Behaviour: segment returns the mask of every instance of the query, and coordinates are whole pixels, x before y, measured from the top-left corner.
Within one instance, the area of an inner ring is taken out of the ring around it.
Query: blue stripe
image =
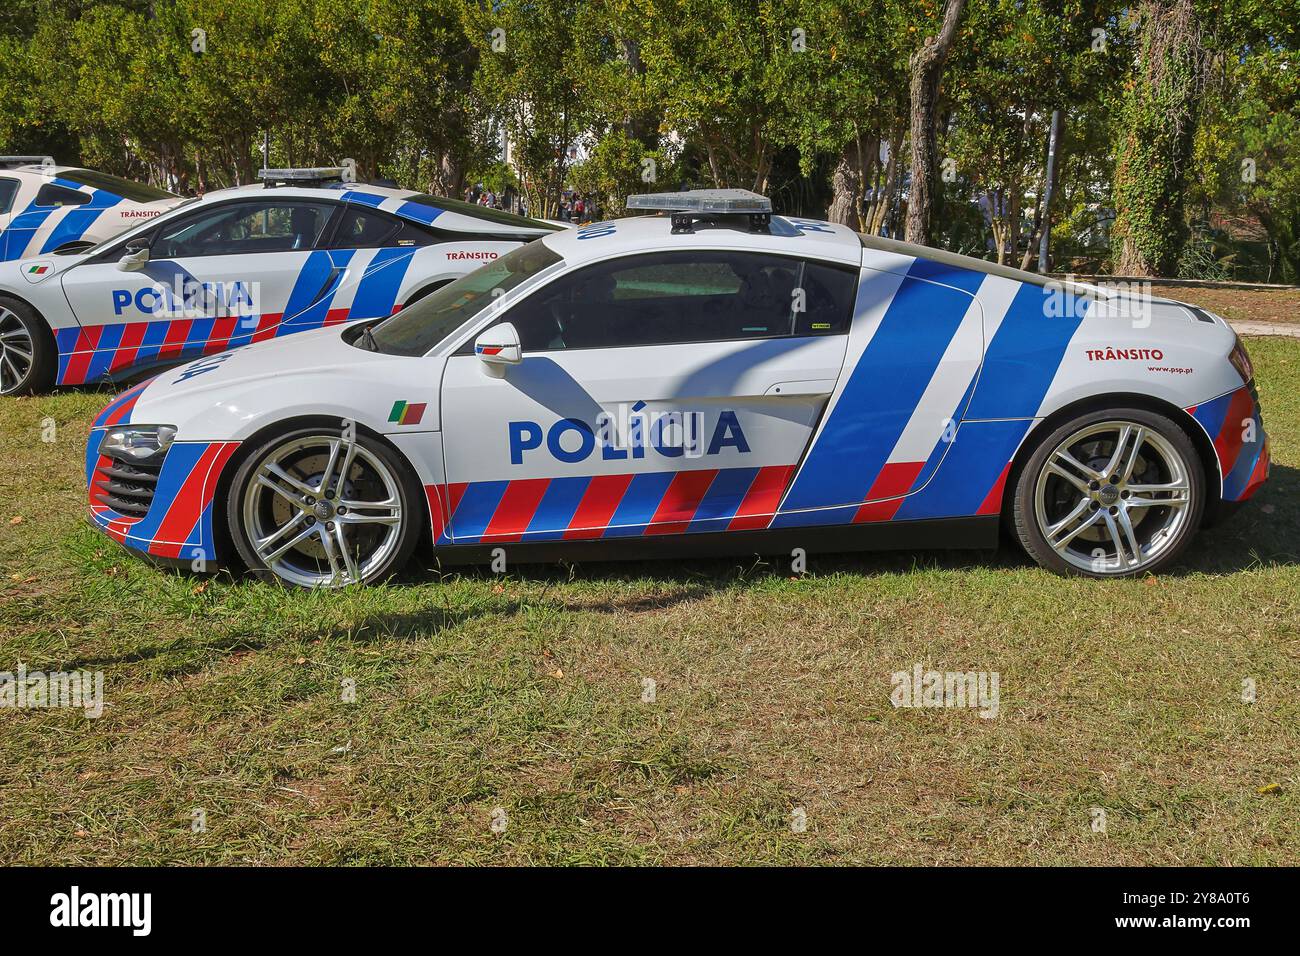
[[[451,519],[452,534],[456,543],[473,543],[483,535],[504,494],[509,482],[505,480],[500,481],[478,482],[471,483],[466,489]]]
[[[1036,416],[1089,303],[1084,299],[1061,290],[1024,283],[1014,298],[1002,322],[987,349],[978,384],[965,417],[971,419],[1028,418]]]
[[[587,477],[564,477],[551,480],[522,540],[542,540],[562,538],[577,510],[591,479]]]
[[[329,251],[319,250],[310,253],[300,269],[283,313],[278,334],[318,327],[323,324],[328,305],[327,299],[332,289],[337,287],[337,278],[334,274],[336,267]],[[319,295],[332,275],[335,279],[330,290],[325,290],[325,296]]]
[[[1193,416],[1205,429],[1212,442],[1218,436],[1226,416],[1234,392],[1230,392],[1198,406]]]
[[[11,219],[10,224],[0,235],[0,261],[10,261],[22,258],[35,232],[54,211],[58,207],[37,207],[34,203]]]
[[[909,277],[903,280],[855,368],[781,507],[783,511],[862,502],[911,418],[973,299],[966,292]],[[864,308],[874,303],[871,281],[860,283],[858,321]],[[917,258],[912,269],[928,273],[934,271],[934,264]]]
[[[649,524],[675,474],[674,472],[638,473],[630,483],[611,521],[611,526],[605,533],[605,537],[639,536]]]
[[[215,317],[194,318],[182,349],[187,353],[194,350],[201,351],[204,346],[211,340],[213,328],[216,321]]]
[[[91,202],[78,206],[67,212],[51,232],[40,250],[40,254],[48,253],[68,242],[80,240],[86,231],[99,217],[104,210],[116,205],[122,201],[121,197],[103,190],[97,190],[92,195]]]
[[[112,359],[121,342],[125,329],[125,325],[109,325],[103,327],[97,346],[88,364],[85,382],[88,384],[96,381],[109,371]]]
[[[961,289],[974,296],[985,277],[985,273],[923,258],[917,258],[908,272],[908,276],[915,279],[924,279]]]
[[[379,207],[387,197],[380,195],[367,193],[356,190],[347,190],[344,194],[344,202],[360,204],[372,207]]]
[[[443,209],[414,202],[406,201],[396,211],[397,215],[407,219],[428,225],[444,212]]]
[[[349,313],[350,320],[387,316],[391,314],[399,291],[414,254],[414,250],[409,248],[387,248],[378,250],[362,277]]]
[[[687,533],[725,530],[726,525],[735,515],[758,473],[759,468],[733,468],[720,470],[711,483],[699,505],[691,522],[686,529]]]
[[[974,516],[1032,424],[1029,420],[1011,421],[967,422],[962,424],[937,473],[925,488],[905,498],[893,520]]]
[[[159,478],[153,502],[146,516],[130,528],[128,534],[132,537],[142,539],[146,542],[153,540],[161,523],[180,490],[185,480],[189,476],[208,447],[207,442],[183,442],[173,444],[167,453]]]
[[[850,524],[859,508],[861,503],[796,512],[782,512],[777,514],[771,523],[770,528],[806,527]]]

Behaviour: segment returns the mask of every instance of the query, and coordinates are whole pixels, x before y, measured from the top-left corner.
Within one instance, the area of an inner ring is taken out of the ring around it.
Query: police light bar
[[[694,213],[703,215],[718,214],[725,215],[768,214],[772,212],[771,199],[745,189],[701,189],[685,191],[631,195],[627,197],[626,208],[631,209]]]
[[[259,171],[258,176],[264,183],[266,188],[273,188],[278,185],[298,185],[309,186],[332,182],[342,181],[347,171],[344,167],[314,167],[310,168],[264,168]]]
[[[54,161],[52,156],[0,156],[0,168],[11,168],[28,165],[54,165]]]
[[[694,232],[694,222],[705,221],[721,225],[730,225],[742,219],[751,232],[769,232],[771,208],[771,199],[744,189],[703,189],[668,193],[642,194],[629,196],[626,201],[627,208],[659,211],[672,213],[672,234],[689,234]]]

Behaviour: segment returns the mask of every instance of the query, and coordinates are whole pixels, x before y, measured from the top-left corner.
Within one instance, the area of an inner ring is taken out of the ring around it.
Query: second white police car
[[[262,170],[262,184],[215,191],[90,248],[58,249],[0,264],[0,394],[40,391],[52,386],[126,380],[206,354],[324,326],[389,315],[436,288],[557,227],[497,210],[404,190],[342,181],[344,169]]]
[[[858,234],[835,224],[769,215],[766,199],[736,190],[634,197],[628,205],[674,212],[564,230],[523,246],[383,321],[328,328],[206,357],[128,391],[104,409],[93,427],[86,462],[91,518],[112,537],[140,553],[204,568],[224,561],[297,586],[332,586],[379,580],[402,565],[424,536],[441,562],[489,561],[499,547],[514,561],[668,554],[815,552],[880,547],[995,547],[1005,521],[1031,556],[1053,570],[1105,577],[1153,571],[1175,558],[1202,524],[1252,495],[1269,474],[1269,454],[1245,349],[1224,321],[1195,307],[1062,284],[974,259]]]

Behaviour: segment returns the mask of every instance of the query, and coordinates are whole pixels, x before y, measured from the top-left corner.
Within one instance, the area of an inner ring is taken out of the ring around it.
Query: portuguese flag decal
[[[51,267],[47,264],[41,264],[39,263],[29,266],[26,271],[30,275],[38,276],[43,275],[49,271]]]
[[[387,421],[401,425],[413,425],[421,422],[427,403],[410,403],[400,400],[395,402]]]

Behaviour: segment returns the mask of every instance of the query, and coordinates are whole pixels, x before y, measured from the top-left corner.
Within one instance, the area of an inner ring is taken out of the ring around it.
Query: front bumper
[[[240,442],[174,442],[159,461],[148,464],[116,460],[98,452],[105,430],[128,422],[138,391],[134,389],[112,402],[97,418],[89,436],[85,463],[90,521],[120,544],[145,556],[202,569],[218,559],[214,529],[213,505],[218,479]]]

